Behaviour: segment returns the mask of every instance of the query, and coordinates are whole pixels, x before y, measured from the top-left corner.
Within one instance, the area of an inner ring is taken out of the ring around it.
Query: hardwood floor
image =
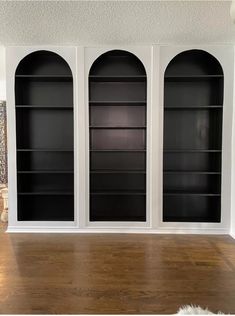
[[[108,314],[135,313],[175,313],[182,304],[198,304],[215,312],[219,310],[225,313],[235,313],[235,241],[229,236],[166,235],[106,234],[102,235],[94,234],[50,234],[5,234],[1,231],[0,236],[0,314],[23,314],[55,314],[104,313]]]

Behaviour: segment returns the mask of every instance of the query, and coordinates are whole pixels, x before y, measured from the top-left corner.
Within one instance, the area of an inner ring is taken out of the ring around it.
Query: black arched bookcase
[[[90,70],[89,77],[89,113],[90,147],[90,221],[146,221],[146,100],[147,82],[145,69],[142,63],[136,56],[129,52],[121,50],[112,50],[100,56],[93,64]]]
[[[65,60],[57,54],[49,51],[42,50],[34,52],[25,57],[18,65],[15,75],[15,89],[17,152],[17,167],[18,221],[74,221],[74,173],[73,144],[73,80],[70,68]]]
[[[181,53],[171,60],[165,72],[164,83],[164,132],[163,183],[163,221],[182,222],[220,222],[221,216],[221,160],[222,138],[223,92],[224,79],[222,68],[218,60],[206,51],[198,50],[189,50]]]

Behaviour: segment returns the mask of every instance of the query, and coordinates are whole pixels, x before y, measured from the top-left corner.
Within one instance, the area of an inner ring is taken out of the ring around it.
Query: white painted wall
[[[0,1],[0,36],[2,45],[16,46],[27,45],[83,45],[87,46],[112,45],[147,45],[151,44],[190,45],[195,43],[207,45],[222,44],[231,44],[235,43],[234,25],[229,15],[231,1],[181,1],[176,1]]]
[[[5,47],[1,46],[0,47],[0,100],[6,100],[6,74],[5,65],[6,67],[5,60]]]

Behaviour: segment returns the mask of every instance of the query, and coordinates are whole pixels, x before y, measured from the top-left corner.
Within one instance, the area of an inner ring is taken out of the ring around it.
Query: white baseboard
[[[80,234],[88,233],[92,234],[95,233],[97,234],[104,233],[114,234],[118,233],[125,234],[156,234],[194,234],[213,235],[211,234],[220,235],[228,235],[229,231],[226,229],[186,229],[165,229],[159,228],[161,229],[131,228],[88,228],[82,229],[75,227],[35,227],[17,227],[9,226],[6,232],[9,233],[82,233]]]
[[[235,238],[235,234],[231,233],[233,234],[230,233],[230,235],[234,240]]]

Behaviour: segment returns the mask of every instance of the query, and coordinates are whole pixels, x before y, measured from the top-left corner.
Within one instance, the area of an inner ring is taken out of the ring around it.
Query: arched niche
[[[16,144],[17,154],[17,169],[18,221],[74,221],[74,183],[73,142],[73,79],[71,69],[65,60],[57,54],[50,51],[42,50],[31,53],[21,60],[16,70],[15,77],[16,134],[17,140]]]
[[[217,59],[206,51],[200,50],[188,50],[179,54],[172,59],[166,69],[164,79],[164,146],[163,169],[163,221],[182,222],[220,222],[221,216],[221,161],[222,139],[223,93],[224,80],[222,67]]]
[[[146,71],[141,61],[132,53],[122,50],[113,50],[105,53],[95,60],[90,70],[89,77],[89,113],[90,153],[90,221],[146,221],[146,112],[147,84]]]

